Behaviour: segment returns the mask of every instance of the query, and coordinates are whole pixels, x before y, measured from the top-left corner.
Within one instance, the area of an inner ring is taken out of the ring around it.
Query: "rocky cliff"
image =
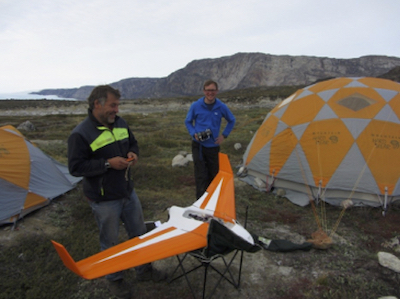
[[[110,84],[120,90],[124,99],[145,98],[157,98],[196,95],[201,94],[203,82],[208,79],[216,80],[219,84],[221,91],[264,86],[280,86],[307,85],[319,80],[326,78],[347,76],[348,77],[368,76],[377,77],[387,73],[393,69],[400,66],[400,58],[384,56],[366,56],[350,59],[341,59],[322,57],[274,55],[259,53],[239,53],[234,55],[213,59],[204,59],[192,61],[188,65],[164,78],[129,78]],[[76,89],[48,89],[35,93],[42,95],[55,95],[74,98],[82,100],[87,98],[93,86],[84,86]]]

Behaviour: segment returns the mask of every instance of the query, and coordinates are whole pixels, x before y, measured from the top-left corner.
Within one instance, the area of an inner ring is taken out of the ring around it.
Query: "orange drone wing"
[[[219,157],[220,171],[208,188],[204,195],[191,206],[184,208],[173,206],[169,209],[169,220],[153,230],[141,236],[134,238],[89,257],[78,262],[74,261],[63,245],[53,241],[52,242],[65,266],[78,275],[86,279],[92,279],[169,257],[202,248],[207,245],[207,235],[210,218],[219,218],[223,221],[233,223],[236,219],[233,176],[228,157],[220,152]]]
[[[92,279],[104,276],[108,274],[120,271],[165,258],[204,247],[207,245],[206,236],[209,225],[204,223],[192,232],[185,232],[179,229],[169,226],[161,226],[153,231],[140,237],[135,238],[108,249],[78,262],[75,262],[64,247],[64,246],[54,241],[51,241],[55,247],[65,266],[78,275],[86,279]]]
[[[213,180],[202,197],[197,200],[193,205],[201,209],[213,211],[215,217],[233,223],[236,218],[236,216],[234,186],[234,177],[228,156],[225,154],[219,153],[219,172]]]

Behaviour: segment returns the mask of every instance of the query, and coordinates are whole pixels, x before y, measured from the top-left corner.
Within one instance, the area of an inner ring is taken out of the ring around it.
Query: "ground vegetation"
[[[327,232],[340,219],[331,247],[324,250],[316,249],[286,253],[263,250],[255,253],[245,253],[240,289],[236,290],[224,281],[216,291],[215,298],[258,298],[283,299],[323,298],[340,299],[374,299],[390,295],[400,297],[399,283],[400,275],[378,264],[377,253],[382,250],[400,256],[394,243],[400,238],[400,208],[391,205],[384,218],[379,208],[362,207],[349,209],[341,216],[342,208],[325,205],[317,208],[324,212]],[[99,252],[98,232],[95,221],[79,184],[76,189],[52,201],[50,205],[27,216],[18,223],[15,229],[10,225],[0,226],[0,299],[19,298],[29,299],[48,298],[80,299],[85,298],[112,299],[104,279],[85,280],[77,276],[64,267],[50,241],[55,240],[63,244],[76,261]],[[141,154],[139,162],[134,169],[136,189],[142,203],[146,220],[167,220],[167,208],[172,205],[189,206],[195,199],[195,186],[192,164],[185,167],[172,167],[171,162],[174,156],[183,151],[190,153],[190,140],[183,122],[186,111],[178,109],[174,111],[138,113],[134,111],[124,111],[121,115],[127,120],[139,142]],[[238,222],[243,222],[247,214],[247,229],[253,233],[269,239],[283,239],[298,243],[305,242],[318,228],[312,206],[300,207],[293,204],[285,198],[271,193],[261,192],[235,178],[235,187]],[[70,132],[86,116],[83,108],[82,113],[54,115],[1,116],[0,126],[8,124],[16,126],[27,120],[33,123],[37,130],[23,133],[46,153],[63,163],[67,162],[67,152],[66,141]],[[242,156],[253,135],[267,114],[268,110],[243,106],[232,109],[237,119],[235,129],[220,149],[229,156],[234,173],[242,162]],[[129,270],[126,277],[132,284],[134,298],[192,298],[184,279],[169,283],[136,282],[135,271]],[[156,267],[168,272],[176,266],[176,258],[172,257],[155,263]],[[191,278],[200,297],[202,275],[198,273]],[[28,109],[39,102],[29,100],[22,109]],[[127,238],[121,227],[121,242]],[[235,143],[240,143],[243,148],[235,149]],[[9,105],[18,107],[18,103],[8,102]]]

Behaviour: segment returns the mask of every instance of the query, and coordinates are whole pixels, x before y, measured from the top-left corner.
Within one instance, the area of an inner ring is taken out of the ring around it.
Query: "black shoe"
[[[149,267],[149,269],[143,273],[139,274],[137,274],[137,280],[142,282],[151,280],[154,282],[159,282],[167,279],[167,274],[164,272],[152,267]]]
[[[130,299],[132,295],[130,290],[130,286],[122,279],[118,279],[120,280],[112,281],[108,281],[109,285],[110,286],[108,286],[111,293],[115,296],[121,299]]]

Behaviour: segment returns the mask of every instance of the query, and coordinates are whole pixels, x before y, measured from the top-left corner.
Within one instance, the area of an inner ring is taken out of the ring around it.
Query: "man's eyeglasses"
[[[205,92],[215,92],[218,90],[216,89],[204,89]]]

